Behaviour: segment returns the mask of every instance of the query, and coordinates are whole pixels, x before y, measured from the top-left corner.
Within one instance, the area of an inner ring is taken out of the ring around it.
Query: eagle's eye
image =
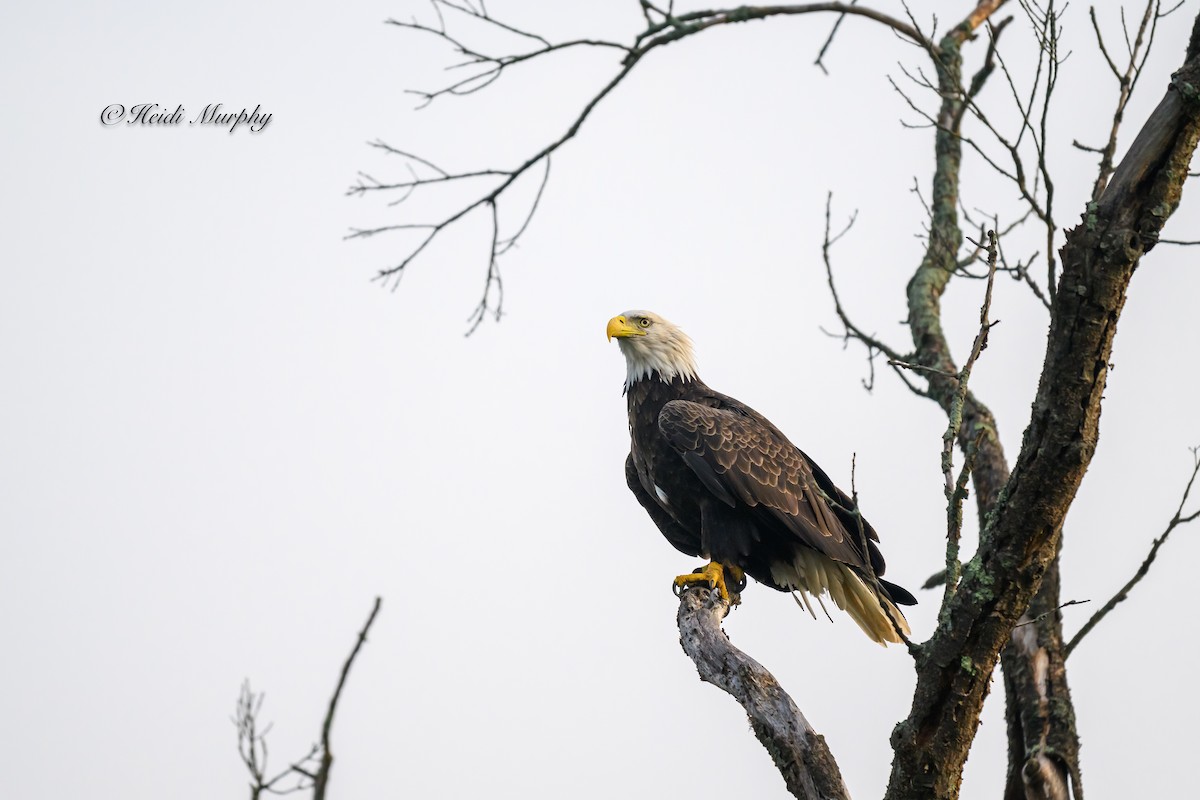
[[[639,321],[640,326],[643,328],[647,328],[651,325],[651,321],[647,318],[641,318]]]

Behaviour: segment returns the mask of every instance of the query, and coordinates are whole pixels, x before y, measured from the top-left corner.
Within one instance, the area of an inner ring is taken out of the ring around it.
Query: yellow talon
[[[721,598],[727,602],[735,605],[740,603],[740,595],[736,592],[730,593],[726,579],[726,570],[735,585],[739,585],[743,583],[745,576],[744,571],[735,566],[729,566],[713,561],[704,567],[688,574],[677,576],[674,580],[674,586],[680,591],[690,584],[699,583],[704,583],[711,589],[717,590]]]

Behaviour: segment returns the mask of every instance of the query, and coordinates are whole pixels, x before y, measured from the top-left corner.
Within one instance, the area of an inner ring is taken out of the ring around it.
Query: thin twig
[[[1200,446],[1191,448],[1194,464],[1177,509],[1162,534],[1154,540],[1147,556],[1131,579],[1090,618],[1072,638],[1066,646],[1064,652],[1064,657],[1068,657],[1087,634],[1091,632],[1116,606],[1128,598],[1129,593],[1147,574],[1160,549],[1175,528],[1200,518],[1200,509],[1187,515],[1183,515],[1183,510],[1200,470]]]
[[[474,70],[436,90],[415,92],[426,106],[441,96],[470,94],[485,88],[511,68],[563,52],[583,48],[603,48],[624,53],[618,71],[585,105],[564,134],[511,170],[473,170],[450,172],[421,157],[378,143],[372,145],[408,159],[409,178],[398,182],[381,181],[363,173],[348,193],[362,195],[370,192],[401,191],[400,203],[415,191],[430,185],[492,179],[497,182],[487,191],[437,222],[408,222],[352,230],[346,238],[366,238],[387,232],[418,231],[423,234],[398,263],[378,271],[374,279],[396,289],[404,270],[447,229],[482,207],[492,208],[522,175],[548,158],[575,135],[600,101],[610,93],[648,52],[710,28],[776,16],[828,13],[865,18],[886,26],[936,56],[939,49],[917,27],[873,9],[858,6],[856,1],[746,7],[698,11],[675,15],[673,1],[665,10],[646,0],[639,0],[646,27],[627,44],[603,40],[581,39],[553,43],[545,36],[510,25],[490,16],[481,3],[430,0],[436,23],[388,19],[387,24],[437,37],[465,59],[453,68]],[[469,45],[448,31],[447,18],[456,15],[465,16],[534,45],[532,50],[504,55],[492,55]],[[489,256],[483,301],[471,316],[472,331],[486,314],[501,310],[488,304],[489,293],[500,284],[497,257],[513,246],[526,229],[544,190],[548,172],[523,223],[513,236],[502,236],[493,228],[493,250]],[[413,165],[434,171],[434,176],[420,176],[412,169]]]
[[[967,487],[985,432],[982,428],[973,440],[965,449],[964,460],[954,485],[947,493],[947,540],[944,570],[940,573],[944,589],[943,607],[956,591],[961,573],[961,561],[959,557],[963,515],[962,507],[969,494]],[[932,577],[926,583],[925,588],[933,588]]]
[[[1031,619],[1027,619],[1014,625],[1014,629],[1029,625],[1037,624],[1038,623],[1064,608],[1071,606],[1089,603],[1090,599],[1072,600],[1063,603],[1048,611],[1042,613]]]
[[[382,598],[376,597],[370,614],[350,654],[343,665],[338,683],[329,704],[328,710],[322,727],[321,742],[321,756],[319,766],[313,778],[313,800],[324,800],[329,779],[333,758],[330,745],[330,735],[335,711],[349,673],[355,659],[366,640],[368,632],[380,609]]]
[[[958,374],[956,373],[929,366],[914,363],[898,359],[889,359],[887,363],[892,366],[919,372],[923,372],[953,379],[957,379]]]
[[[315,743],[305,756],[270,778],[266,777],[269,759],[269,750],[266,737],[273,725],[269,722],[261,731],[256,728],[266,693],[253,693],[248,680],[243,683],[232,720],[238,731],[238,752],[251,777],[250,790],[250,800],[259,800],[264,793],[282,796],[312,788],[313,775],[309,770],[308,764],[316,764],[320,748]],[[300,776],[293,785],[287,786],[281,782],[295,775]]]
[[[845,341],[854,339],[885,355],[889,360],[904,361],[900,353],[873,336],[865,333],[852,322],[841,303],[834,279],[831,257],[831,247],[850,230],[857,218],[857,211],[852,215],[842,230],[835,235],[831,234],[831,214],[832,192],[827,192],[824,236],[822,246],[822,255],[831,294],[835,304],[835,311],[844,328],[844,333],[840,336]]]
[[[945,489],[948,499],[953,495],[955,483],[951,474],[953,463],[953,448],[962,420],[962,413],[967,393],[968,382],[975,362],[987,345],[988,333],[996,323],[989,321],[989,314],[992,298],[998,249],[995,231],[987,231],[989,275],[983,303],[980,312],[980,328],[975,338],[968,358],[956,376],[957,382],[956,392],[951,401],[948,413],[949,420],[947,429],[943,436],[943,446],[942,467],[945,483]]]
[[[1089,148],[1077,145],[1081,149],[1098,152],[1101,156],[1097,177],[1093,186],[1092,200],[1097,202],[1103,193],[1114,170],[1114,161],[1118,134],[1127,104],[1131,97],[1143,64],[1152,47],[1157,21],[1161,16],[1158,0],[1148,0],[1134,40],[1130,45],[1127,37],[1128,59],[1125,70],[1119,70],[1106,49],[1094,6],[1088,11],[1099,48],[1113,74],[1117,79],[1119,88],[1118,97],[1107,142],[1103,148]],[[1124,27],[1124,11],[1122,7],[1121,18]],[[1143,43],[1146,49],[1142,53]]]
[[[814,65],[820,68],[824,74],[829,75],[828,71],[823,63],[823,59],[828,49],[831,45],[846,15],[843,13],[838,16],[826,40],[821,47],[815,60]],[[851,0],[851,5],[856,5],[859,0]]]
[[[879,579],[871,558],[870,546],[858,500],[856,481],[856,464],[857,452],[852,455],[851,474],[851,509],[846,509],[839,503],[826,496],[835,507],[840,507],[853,515],[856,524],[858,543],[864,565],[863,571],[881,609],[887,618],[897,636],[906,646],[910,655],[915,658],[920,650],[911,640],[892,613],[894,606],[885,601],[888,596]]]
[[[980,313],[980,326],[968,358],[955,377],[957,385],[947,413],[948,423],[943,439],[941,464],[945,482],[944,490],[947,503],[947,539],[945,559],[944,596],[943,608],[948,607],[948,602],[957,589],[961,565],[959,558],[959,545],[963,521],[962,504],[969,494],[966,487],[985,431],[980,428],[973,442],[965,448],[964,461],[956,480],[952,477],[954,444],[957,440],[962,423],[963,409],[967,394],[969,380],[974,364],[987,345],[988,334],[994,323],[989,320],[999,249],[995,230],[988,230],[987,237],[988,280]]]

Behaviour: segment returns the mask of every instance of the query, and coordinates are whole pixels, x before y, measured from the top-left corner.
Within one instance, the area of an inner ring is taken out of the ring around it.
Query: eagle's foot
[[[704,567],[699,568],[692,573],[678,576],[674,580],[674,585],[677,595],[693,584],[702,583],[711,589],[716,590],[724,601],[732,605],[740,604],[740,591],[746,587],[745,572],[736,566],[729,566],[713,561]]]

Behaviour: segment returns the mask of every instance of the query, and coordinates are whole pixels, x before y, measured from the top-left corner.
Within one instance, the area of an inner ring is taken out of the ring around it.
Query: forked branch
[[[491,17],[483,4],[464,0],[430,0],[436,22],[388,20],[389,25],[435,37],[450,46],[462,60],[451,68],[466,73],[440,88],[416,92],[422,108],[443,97],[469,95],[491,85],[512,68],[583,48],[615,51],[621,58],[614,76],[589,98],[561,135],[511,169],[445,170],[430,160],[377,141],[371,146],[404,159],[405,178],[397,181],[380,180],[364,172],[347,193],[351,195],[398,193],[394,206],[435,185],[488,185],[454,211],[434,220],[405,221],[375,227],[352,229],[347,238],[365,238],[388,232],[415,233],[415,241],[395,264],[378,270],[375,280],[395,288],[405,269],[445,231],[481,208],[488,208],[493,216],[492,241],[483,297],[470,318],[471,331],[487,316],[500,317],[502,309],[499,257],[513,246],[528,228],[546,184],[551,156],[575,136],[600,102],[621,83],[641,59],[654,50],[712,28],[780,16],[829,13],[865,19],[884,25],[937,58],[939,46],[924,35],[915,24],[857,4],[838,2],[752,6],[674,14],[673,3],[664,9],[649,2],[640,2],[646,26],[627,43],[595,39],[576,39],[553,44],[547,37]],[[540,188],[512,235],[500,235],[498,204],[524,176],[544,164]],[[466,42],[465,38],[451,31],[450,18],[484,27],[494,36],[507,38],[527,48],[499,56]],[[984,17],[1003,0],[981,0],[972,16]]]
[[[311,789],[320,749],[315,743],[306,755],[271,777],[267,777],[269,754],[267,736],[272,726],[271,722],[260,728],[260,716],[266,693],[253,693],[247,680],[242,687],[232,721],[237,729],[239,755],[250,776],[250,800],[261,800],[264,794],[277,795],[286,795]]]
[[[1163,12],[1160,0],[1148,0],[1132,43],[1126,41],[1127,60],[1124,69],[1119,69],[1105,43],[1095,7],[1089,8],[1089,15],[1099,48],[1118,84],[1118,97],[1107,142],[1100,148],[1086,146],[1077,141],[1073,143],[1078,149],[1098,153],[1101,157],[1092,197],[1093,202],[1099,200],[1114,169],[1113,164],[1119,131],[1128,102],[1131,97],[1153,45],[1158,22],[1180,7],[1181,3]],[[1122,10],[1122,24],[1125,16]]]
[[[250,800],[260,800],[264,794],[283,795],[312,789],[313,800],[324,800],[333,760],[330,743],[333,718],[351,668],[380,609],[381,599],[377,597],[366,623],[360,632],[353,649],[343,665],[339,679],[323,722],[320,741],[314,744],[305,756],[272,777],[267,778],[268,750],[266,737],[272,725],[259,728],[259,718],[265,694],[252,692],[247,681],[243,684],[233,721],[237,729],[239,756],[250,774]]]

